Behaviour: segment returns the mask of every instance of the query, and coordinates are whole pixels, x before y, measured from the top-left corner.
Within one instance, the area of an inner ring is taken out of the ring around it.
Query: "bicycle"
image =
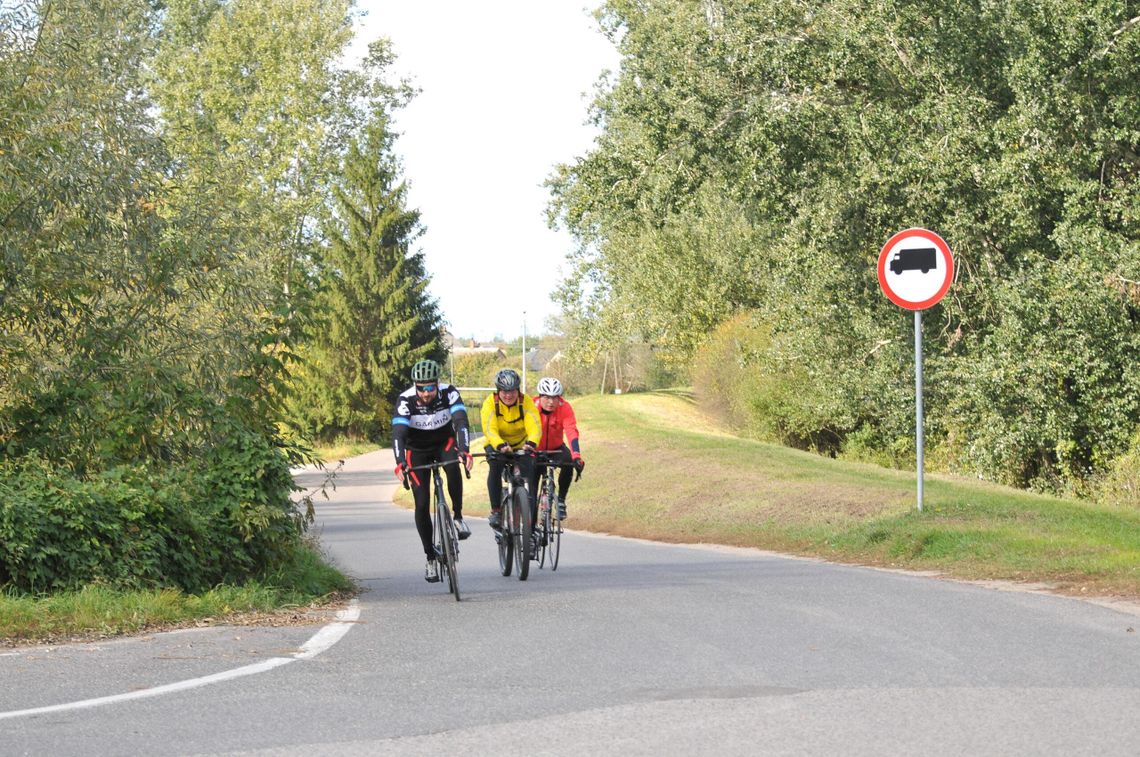
[[[460,459],[434,462],[408,468],[407,471],[432,470],[434,497],[433,505],[434,543],[436,559],[444,574],[449,592],[453,594],[456,601],[460,601],[458,566],[458,536],[451,510],[446,498],[440,469],[445,465],[460,464]],[[406,474],[403,483],[406,490],[410,488]],[[470,480],[470,472],[464,468],[465,475]]]
[[[538,487],[538,555],[539,568],[543,569],[549,552],[552,572],[557,570],[560,553],[560,543],[563,530],[562,519],[558,516],[557,507],[556,485],[554,471],[566,467],[574,468],[576,472],[575,481],[580,480],[581,470],[573,463],[566,463],[561,461],[561,451],[555,452],[537,452],[536,466],[541,466],[542,471]]]
[[[518,580],[525,581],[529,574],[528,542],[532,531],[532,520],[526,483],[516,462],[517,458],[526,452],[521,450],[511,453],[490,452],[481,454],[489,461],[503,461],[502,477],[505,484],[501,504],[501,525],[495,537],[498,547],[501,575],[509,577],[514,567],[518,567]]]

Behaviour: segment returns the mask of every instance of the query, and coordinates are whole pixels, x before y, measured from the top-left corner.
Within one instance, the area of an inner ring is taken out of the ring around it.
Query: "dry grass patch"
[[[583,430],[582,449],[588,463],[583,479],[570,490],[571,527],[671,542],[705,542],[779,550],[847,562],[934,571],[962,578],[1045,582],[1073,593],[1140,597],[1140,514],[1079,501],[1045,497],[961,477],[927,474],[924,512],[915,511],[915,474],[818,456],[730,435],[682,396],[653,393],[640,395],[582,397],[573,401]]]

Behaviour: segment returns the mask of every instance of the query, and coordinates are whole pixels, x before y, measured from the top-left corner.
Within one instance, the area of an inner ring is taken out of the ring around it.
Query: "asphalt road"
[[[328,500],[317,500],[322,542],[334,560],[359,580],[364,590],[341,637],[318,654],[305,645],[321,626],[198,629],[101,643],[0,650],[0,754],[104,755],[145,754],[374,755],[378,754],[807,755],[962,754],[1137,755],[1140,745],[1140,616],[1078,600],[1016,592],[736,549],[666,545],[577,533],[567,534],[558,572],[534,569],[526,582],[500,576],[491,533],[483,520],[470,519],[474,536],[462,544],[462,603],[422,578],[423,560],[410,513],[391,506],[390,453],[382,452],[350,460]],[[66,704],[131,694],[144,696],[73,707]],[[471,480],[469,497],[486,497],[482,480]],[[320,476],[305,473],[298,480],[313,486]]]

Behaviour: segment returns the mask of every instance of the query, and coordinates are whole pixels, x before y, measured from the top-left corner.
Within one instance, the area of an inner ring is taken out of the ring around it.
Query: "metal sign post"
[[[915,310],[914,315],[915,349],[915,380],[916,402],[916,425],[917,508],[920,513],[923,508],[924,454],[923,386],[922,373],[922,328],[921,324],[922,310]]]
[[[881,249],[877,266],[880,285],[887,297],[898,306],[914,311],[915,366],[917,510],[922,512],[924,495],[924,443],[922,326],[921,321],[922,311],[934,305],[944,296],[952,281],[954,268],[953,256],[946,242],[934,232],[920,228],[911,228],[893,235]]]

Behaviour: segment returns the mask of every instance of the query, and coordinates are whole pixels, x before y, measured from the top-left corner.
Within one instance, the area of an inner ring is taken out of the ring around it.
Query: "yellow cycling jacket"
[[[541,441],[542,429],[537,410],[533,400],[520,392],[519,402],[509,407],[498,401],[497,393],[493,393],[486,398],[481,409],[482,429],[486,443],[497,449],[501,445],[505,443],[516,449],[521,447],[525,441],[531,441],[536,445]]]

